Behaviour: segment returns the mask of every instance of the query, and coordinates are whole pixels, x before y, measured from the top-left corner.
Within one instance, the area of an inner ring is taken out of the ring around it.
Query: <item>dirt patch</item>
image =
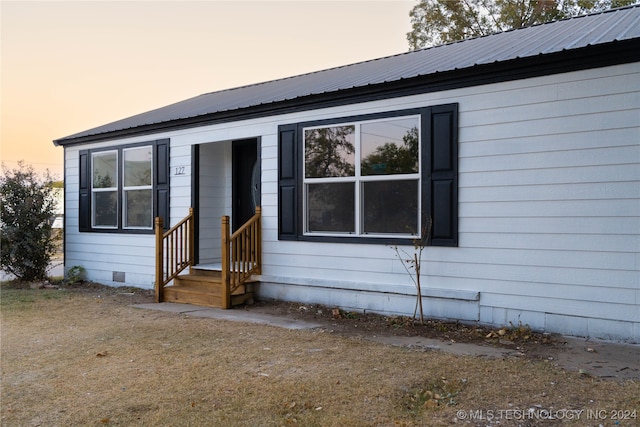
[[[253,305],[236,308],[321,324],[324,329],[330,332],[346,336],[360,337],[387,344],[439,350],[455,354],[485,355],[491,357],[512,357],[547,362],[559,367],[588,376],[617,379],[640,379],[640,345],[605,342],[532,331],[527,325],[510,325],[500,328],[426,318],[423,323],[408,317],[387,316],[370,313],[348,312],[320,305],[272,301],[262,301]]]
[[[320,305],[295,303],[275,301],[261,301],[243,308],[301,320],[320,322],[334,332],[349,335],[371,335],[416,336],[441,340],[447,342],[466,343],[514,349],[512,348],[531,349],[539,345],[552,346],[559,342],[558,337],[553,335],[533,332],[528,326],[522,325],[505,327],[497,329],[462,323],[431,319],[424,319],[423,323],[416,319],[400,316],[387,316],[371,313],[350,312]]]

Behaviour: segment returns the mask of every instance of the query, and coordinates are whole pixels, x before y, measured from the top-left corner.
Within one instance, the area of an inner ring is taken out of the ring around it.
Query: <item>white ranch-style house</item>
[[[426,316],[492,325],[526,324],[535,330],[640,343],[640,7],[633,6],[501,33],[293,77],[206,94],[53,141],[65,150],[65,267],[83,266],[90,281],[155,289],[158,300],[230,307],[253,297],[323,304],[358,311],[413,315],[417,291],[393,249],[397,245],[412,253],[415,240],[427,243],[421,267]]]

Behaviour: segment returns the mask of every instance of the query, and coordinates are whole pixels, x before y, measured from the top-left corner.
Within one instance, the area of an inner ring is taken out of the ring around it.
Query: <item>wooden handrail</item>
[[[163,221],[161,217],[155,218],[156,254],[156,271],[155,290],[157,302],[162,302],[164,287],[180,273],[185,269],[194,264],[194,255],[195,251],[194,240],[195,232],[193,208],[190,208],[187,216],[167,231],[163,233]]]
[[[261,273],[261,207],[256,207],[255,214],[233,234],[230,234],[230,225],[228,216],[222,216],[222,261],[223,303],[223,308],[229,308],[231,305],[231,296],[235,290],[247,281],[252,275]]]

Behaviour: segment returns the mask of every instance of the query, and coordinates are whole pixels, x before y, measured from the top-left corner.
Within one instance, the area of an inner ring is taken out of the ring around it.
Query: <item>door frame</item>
[[[251,138],[232,141],[232,222],[232,228],[234,232],[251,217],[255,211],[253,208],[260,205],[261,190],[260,179],[261,162],[260,137]],[[258,167],[257,181],[257,195],[256,205],[252,207],[253,199],[253,194],[251,188],[254,164]]]
[[[226,141],[231,143],[231,156],[230,163],[226,165],[231,167],[231,213],[232,223],[234,230],[238,227],[239,215],[235,201],[238,196],[239,191],[238,186],[238,174],[243,172],[247,173],[246,169],[238,166],[243,150],[250,150],[253,155],[255,152],[255,159],[260,170],[261,168],[261,141],[260,137]],[[201,144],[195,144],[191,146],[191,205],[194,210],[195,236],[194,241],[194,262],[196,265],[200,263],[200,233],[201,207],[200,194],[201,149]],[[258,205],[261,195],[259,190],[258,195]],[[244,194],[249,201],[250,194]],[[251,170],[249,170],[249,180],[251,176]]]

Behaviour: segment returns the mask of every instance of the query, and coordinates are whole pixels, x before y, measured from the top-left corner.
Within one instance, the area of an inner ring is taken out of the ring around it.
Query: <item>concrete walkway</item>
[[[174,313],[196,317],[214,318],[224,320],[253,323],[276,326],[288,329],[312,329],[321,327],[322,324],[308,322],[256,312],[232,310],[225,310],[217,308],[212,308],[196,306],[187,304],[171,303],[153,303],[149,304],[138,304],[133,306],[137,308],[155,310]]]
[[[572,337],[562,337],[561,343],[554,346],[541,346],[534,356],[538,359],[543,360],[568,370],[595,377],[625,379],[640,379],[640,345],[594,341]],[[174,303],[135,304],[136,308],[161,311],[191,316],[270,325],[290,329],[308,329],[323,328],[327,324],[304,321],[251,310],[227,310]],[[466,343],[456,343],[417,336],[410,337],[386,335],[360,335],[362,338],[388,345],[428,349],[459,355],[480,357],[497,358],[522,357],[522,353],[516,348],[505,348]]]

